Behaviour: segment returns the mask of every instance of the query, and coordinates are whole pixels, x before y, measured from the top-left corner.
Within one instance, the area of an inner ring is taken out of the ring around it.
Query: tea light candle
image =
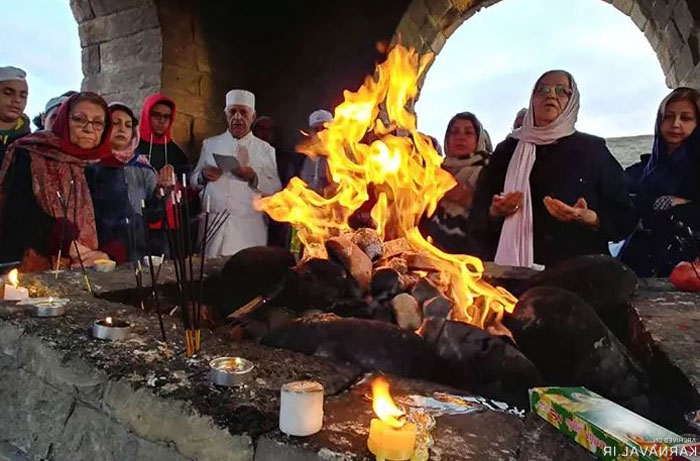
[[[210,361],[210,381],[217,385],[230,387],[231,386],[239,386],[245,384],[251,379],[254,366],[253,362],[243,358],[237,357],[220,357]]]
[[[69,299],[65,299],[48,297],[49,298],[31,298],[23,303],[27,305],[31,314],[32,315],[38,317],[57,317],[65,314],[66,306]]]
[[[309,436],[321,430],[323,419],[323,411],[324,389],[320,383],[313,381],[297,381],[284,384],[281,389],[280,410],[279,428],[283,433],[294,436]]]
[[[372,383],[373,397],[373,409],[378,418],[371,418],[369,437],[367,443],[369,450],[376,456],[377,460],[408,460],[414,455],[416,436],[416,424],[408,423],[401,419],[404,414],[395,404],[389,393],[389,383],[383,378],[378,378]]]
[[[92,333],[95,338],[111,341],[115,341],[125,339],[129,334],[131,326],[128,322],[113,319],[112,317],[107,317],[104,319],[96,320],[93,325]]]

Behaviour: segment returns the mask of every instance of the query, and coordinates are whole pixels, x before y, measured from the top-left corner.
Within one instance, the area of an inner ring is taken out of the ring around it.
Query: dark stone
[[[632,358],[626,349],[597,316],[595,310],[576,294],[556,287],[536,287],[523,294],[517,304],[513,315],[505,318],[503,323],[511,330],[519,347],[540,371],[547,385],[572,386],[584,386],[642,414],[648,414],[648,403],[645,396],[649,385],[640,367]]]
[[[434,284],[427,279],[423,278],[415,285],[411,291],[412,296],[416,299],[421,306],[428,300],[442,295],[440,291],[436,288]]]
[[[427,301],[423,305],[423,322],[420,329],[420,333],[428,343],[435,344],[441,334],[452,308],[452,302],[448,299],[441,296],[438,296]]]
[[[619,338],[626,340],[627,334],[627,314],[626,307],[637,286],[638,279],[632,270],[615,259],[604,255],[585,255],[568,260],[545,270],[529,279],[521,291],[515,294],[519,295],[531,288],[541,286],[552,286],[561,288],[576,294],[580,297],[595,310],[608,327],[612,329]]]
[[[390,299],[397,295],[401,291],[400,274],[392,268],[381,268],[376,271],[373,276],[370,288],[370,292],[374,298],[381,301]]]
[[[299,319],[270,332],[260,341],[265,345],[328,358],[357,365],[366,370],[379,371],[406,377],[438,381],[445,368],[440,366],[440,360],[421,337],[412,332],[402,330],[395,325],[373,320],[349,318],[341,318],[330,314],[309,318]]]
[[[535,365],[517,349],[499,337],[493,336],[478,328],[463,322],[447,321],[444,326],[435,346],[438,355],[449,364],[448,383],[458,388],[467,389],[478,394],[508,402],[523,408],[528,408],[528,389],[542,384],[542,379]]]
[[[321,259],[309,259],[295,268],[298,294],[296,303],[303,309],[319,309],[325,311],[330,311],[338,300],[344,298],[352,282],[345,269],[339,264],[329,260]]]
[[[230,258],[223,268],[220,276],[218,294],[215,300],[214,306],[219,313],[225,317],[257,296],[266,295],[291,275],[291,268],[296,262],[294,257],[288,250],[277,247],[252,247],[240,251]]]

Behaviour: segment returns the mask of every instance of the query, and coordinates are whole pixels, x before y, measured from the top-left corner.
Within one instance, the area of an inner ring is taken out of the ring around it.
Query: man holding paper
[[[254,136],[251,131],[251,126],[255,116],[255,98],[252,92],[244,90],[232,90],[227,93],[225,112],[229,130],[221,134],[204,140],[199,161],[191,176],[190,181],[193,186],[201,188],[200,196],[203,204],[209,204],[212,214],[229,210],[230,216],[223,226],[208,242],[206,248],[207,257],[230,256],[245,248],[267,244],[267,226],[266,217],[260,212],[254,209],[253,202],[256,197],[262,195],[270,195],[281,189],[281,184],[278,176],[274,148],[264,141]]]

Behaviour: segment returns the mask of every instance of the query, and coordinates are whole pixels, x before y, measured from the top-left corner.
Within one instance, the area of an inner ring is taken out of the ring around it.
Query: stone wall
[[[84,76],[83,88],[101,92],[111,101],[121,100],[139,110],[145,95],[160,90],[174,98],[180,108],[173,135],[194,161],[197,157],[201,140],[224,129],[223,107],[225,91],[237,87],[247,88],[257,93],[258,114],[272,116],[282,122],[282,147],[290,148],[299,140],[299,130],[305,127],[307,114],[318,108],[331,109],[341,101],[343,89],[356,89],[381,57],[376,43],[392,40],[416,47],[419,51],[439,53],[450,35],[466,20],[478,11],[501,0],[363,0],[334,2],[310,0],[301,9],[295,2],[193,2],[185,0],[69,0],[79,26]],[[669,86],[700,86],[700,2],[696,0],[604,0],[630,17],[645,35],[658,56]]]

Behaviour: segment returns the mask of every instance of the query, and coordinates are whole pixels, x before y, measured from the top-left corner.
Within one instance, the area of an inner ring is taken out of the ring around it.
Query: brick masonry
[[[305,127],[307,113],[322,107],[330,109],[340,102],[343,89],[357,87],[381,57],[376,48],[377,42],[402,42],[424,52],[439,53],[449,37],[462,23],[478,11],[501,0],[391,0],[378,4],[369,0],[353,2],[325,2],[313,0],[303,10],[285,2],[256,5],[222,2],[191,2],[184,0],[69,0],[79,28],[82,50],[83,88],[98,91],[111,100],[121,100],[139,110],[143,99],[149,92],[162,91],[174,98],[179,105],[179,115],[174,128],[174,137],[195,160],[203,139],[225,129],[222,109],[224,93],[232,87],[246,87],[258,94],[258,112],[285,121],[281,145],[290,149],[298,139],[298,130]],[[646,36],[657,55],[670,87],[689,86],[700,87],[700,7],[697,0],[603,0],[628,16]]]

